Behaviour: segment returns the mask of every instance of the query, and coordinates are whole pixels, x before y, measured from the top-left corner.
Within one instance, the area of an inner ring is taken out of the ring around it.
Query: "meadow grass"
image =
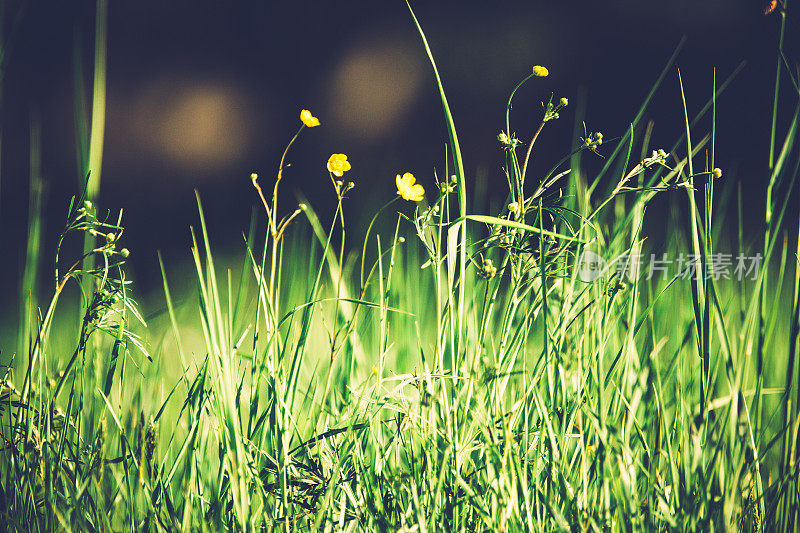
[[[576,125],[574,145],[561,160],[536,152],[535,139],[571,107],[565,98],[545,98],[541,123],[520,126],[534,137],[518,137],[511,126],[513,97],[523,84],[534,84],[547,70],[537,67],[511,92],[500,142],[508,190],[500,212],[476,213],[454,123],[425,33],[412,14],[433,69],[444,112],[451,158],[442,176],[413,183],[398,168],[397,195],[388,179],[386,201],[363,236],[348,234],[347,164],[332,156],[328,166],[337,208],[332,220],[322,220],[304,199],[287,209],[277,203],[289,153],[303,152],[295,142],[316,125],[309,113],[288,145],[273,181],[251,175],[258,204],[236,266],[218,267],[198,194],[199,225],[192,230],[191,256],[196,287],[190,300],[172,296],[173,269],[161,262],[165,310],[147,337],[125,270],[122,218],[96,207],[103,129],[105,23],[99,23],[91,123],[80,170],[86,193],[71,202],[55,260],[53,287],[37,288],[40,178],[32,171],[29,246],[20,300],[22,327],[0,398],[0,531],[145,531],[294,530],[490,531],[699,530],[794,531],[799,525],[797,355],[800,326],[800,224],[791,208],[800,163],[798,82],[779,53],[764,218],[755,236],[743,229],[744,201],[715,162],[716,100],[736,75],[710,85],[705,105],[691,117],[681,83],[685,133],[670,147],[650,146],[654,125],[642,120],[659,84],[675,72],[676,49],[627,130],[614,140]],[[51,338],[55,322],[73,312],[60,307],[63,292],[74,284],[83,292],[73,343]],[[649,210],[660,197],[670,200],[670,232],[662,243],[645,238]],[[645,265],[619,269],[626,258],[652,254],[694,258],[651,279]],[[749,257],[760,254],[760,268],[745,277],[703,274],[721,271],[720,255],[730,251]],[[781,91],[789,92],[795,105],[786,132],[777,128]],[[533,157],[553,162],[544,175],[525,175]],[[64,243],[78,236],[84,252],[75,254]],[[589,270],[592,258],[608,262],[605,270]],[[596,172],[586,172],[585,158],[601,162]],[[36,294],[51,298],[41,308]]]

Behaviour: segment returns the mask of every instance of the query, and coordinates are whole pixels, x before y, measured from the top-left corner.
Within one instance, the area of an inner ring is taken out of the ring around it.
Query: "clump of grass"
[[[528,173],[538,137],[571,109],[567,98],[547,97],[539,123],[512,127],[512,101],[523,86],[549,73],[539,65],[511,91],[500,136],[508,191],[500,213],[469,213],[469,187],[453,118],[428,43],[417,22],[440,91],[453,166],[431,180],[399,168],[394,183],[387,179],[387,201],[350,254],[346,245],[350,162],[344,154],[331,154],[326,164],[337,205],[327,228],[307,201],[283,211],[277,200],[290,152],[306,129],[325,124],[305,109],[268,188],[257,174],[250,176],[267,222],[255,215],[243,246],[241,277],[217,268],[198,194],[199,228],[191,235],[202,350],[186,350],[166,268],[162,263],[166,307],[176,344],[159,355],[180,365],[173,382],[150,359],[133,323],[139,318],[124,275],[125,249],[118,249],[122,222],[99,218],[92,202],[73,201],[61,240],[76,232],[88,236],[91,261],[56,258],[56,286],[48,312],[34,324],[20,391],[9,375],[0,394],[2,449],[0,453],[0,508],[10,529],[143,530],[499,530],[794,530],[798,523],[798,332],[800,328],[800,270],[787,244],[800,230],[789,208],[798,173],[798,106],[781,141],[774,124],[763,238],[749,248],[744,242],[739,205],[738,235],[715,210],[726,204],[732,186],[715,161],[715,101],[734,76],[709,88],[711,96],[696,116],[690,117],[681,85],[685,134],[670,147],[651,147],[654,125],[641,123],[656,88],[672,70],[676,49],[627,130],[615,139],[584,127],[570,152],[539,177]],[[56,305],[69,279],[88,290],[76,345],[71,352],[48,341]],[[672,231],[664,243],[645,242],[648,208],[660,196],[673,200]],[[740,255],[760,253],[760,268],[747,280],[722,276],[721,254],[735,246]],[[689,257],[672,273],[646,271],[628,259],[653,254]],[[372,233],[378,217],[397,217],[391,234]],[[600,158],[603,167],[592,176],[582,171],[582,157]]]

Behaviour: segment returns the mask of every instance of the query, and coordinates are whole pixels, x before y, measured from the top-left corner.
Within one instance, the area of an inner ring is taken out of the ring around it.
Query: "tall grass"
[[[791,209],[798,172],[798,82],[779,60],[777,80],[789,78],[794,109],[787,130],[780,132],[773,112],[766,207],[756,242],[745,242],[741,192],[736,222],[728,208],[735,189],[716,157],[716,102],[738,70],[720,84],[713,74],[704,106],[691,117],[697,96],[685,93],[672,55],[627,129],[614,138],[576,123],[574,145],[561,160],[536,151],[535,140],[574,105],[550,95],[538,124],[516,124],[511,104],[522,84],[537,84],[537,75],[526,76],[510,95],[501,136],[508,191],[500,213],[471,213],[464,159],[433,53],[413,13],[441,98],[454,167],[439,177],[419,179],[428,192],[421,202],[404,201],[386,181],[386,201],[361,239],[347,234],[348,175],[329,174],[337,208],[332,220],[321,220],[304,199],[287,209],[278,203],[280,184],[291,177],[286,161],[302,148],[305,125],[291,138],[272,182],[253,174],[254,197],[260,204],[244,240],[238,271],[218,267],[198,194],[199,226],[191,232],[196,297],[182,302],[172,295],[170,281],[180,274],[162,262],[166,330],[153,357],[140,335],[142,321],[125,275],[122,218],[104,214],[90,197],[73,200],[60,241],[49,306],[27,323],[13,367],[0,393],[0,509],[3,529],[25,531],[298,530],[497,531],[516,530],[796,530],[798,522],[798,338],[800,331],[800,269],[791,247],[800,236],[800,224]],[[642,122],[657,87],[672,75],[679,80],[684,132],[672,147],[650,146],[655,124]],[[85,303],[73,347],[49,341],[60,299],[71,280],[85,290]],[[744,276],[721,276],[720,253],[760,254],[759,269]],[[646,238],[648,225],[661,197],[669,202],[670,231],[662,243]],[[627,258],[650,255],[689,259],[668,272],[653,272]],[[74,234],[86,240],[85,253],[73,258],[62,244]],[[553,163],[543,175],[526,175],[531,157]],[[584,158],[602,158],[599,172],[585,172]],[[379,218],[395,223],[388,235],[373,231]],[[203,340],[191,341],[186,310]],[[37,216],[33,209],[30,238],[35,249]],[[602,260],[608,268],[590,271],[589,262]],[[536,131],[530,140],[515,131]]]

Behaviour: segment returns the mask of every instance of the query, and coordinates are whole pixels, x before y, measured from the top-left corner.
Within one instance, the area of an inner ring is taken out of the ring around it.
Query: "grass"
[[[199,195],[199,226],[192,231],[195,297],[180,305],[169,289],[176,272],[162,263],[165,312],[144,342],[144,325],[125,274],[122,219],[96,207],[103,132],[105,2],[100,2],[90,142],[87,160],[88,192],[70,204],[55,263],[53,288],[37,288],[40,178],[32,172],[28,258],[20,302],[23,318],[17,349],[0,396],[0,493],[1,531],[309,530],[484,531],[704,530],[793,531],[798,527],[798,338],[800,330],[800,224],[791,209],[800,162],[798,82],[779,53],[764,219],[753,242],[745,240],[742,194],[715,168],[716,100],[736,75],[709,87],[709,98],[696,116],[690,116],[681,80],[685,133],[671,148],[650,146],[654,125],[641,123],[658,85],[674,73],[672,56],[627,130],[613,141],[576,125],[574,147],[543,176],[525,175],[530,157],[548,159],[533,143],[571,104],[550,96],[539,124],[520,126],[537,132],[533,140],[519,139],[511,126],[513,97],[528,76],[511,93],[501,137],[508,191],[500,213],[472,213],[457,132],[431,50],[412,11],[441,96],[453,167],[435,181],[422,179],[427,199],[417,203],[394,197],[372,219],[394,223],[394,230],[382,235],[373,223],[361,238],[347,234],[347,174],[330,177],[338,207],[332,220],[322,221],[307,202],[285,209],[277,200],[287,155],[308,128],[303,125],[288,144],[274,182],[251,176],[262,211],[254,213],[237,268],[217,268]],[[74,345],[50,340],[57,317],[75,315],[59,301],[72,282],[83,291]],[[663,275],[631,277],[618,268],[626,258],[652,254],[689,259]],[[691,276],[692,270],[721,272],[722,253],[761,257],[758,270],[745,276]],[[670,233],[663,243],[645,238],[651,209],[661,197],[670,202]],[[785,133],[776,128],[781,80],[789,79],[794,109]],[[587,257],[608,260],[609,269],[587,273]],[[586,172],[585,158],[603,158],[598,172]],[[74,257],[67,243],[76,237],[87,245]],[[40,311],[34,303],[49,292],[50,303]]]

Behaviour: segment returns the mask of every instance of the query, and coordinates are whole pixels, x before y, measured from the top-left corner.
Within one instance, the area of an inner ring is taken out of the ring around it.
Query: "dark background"
[[[141,294],[160,288],[156,250],[162,250],[167,266],[189,258],[189,226],[198,224],[193,189],[200,190],[217,250],[239,252],[252,207],[258,202],[248,176],[256,170],[265,186],[271,185],[283,149],[299,125],[298,112],[306,107],[322,120],[322,127],[304,131],[288,158],[283,201],[287,212],[295,201],[293,190],[302,190],[325,219],[331,215],[333,194],[324,164],[331,152],[346,152],[354,168],[346,177],[357,183],[346,208],[353,227],[362,229],[376,209],[395,194],[393,175],[409,170],[430,187],[434,169],[443,174],[446,133],[433,74],[405,3],[400,0],[331,2],[113,1],[109,4],[107,117],[100,209],[124,209],[125,245],[132,250],[130,272]],[[486,175],[490,194],[503,198],[502,155],[495,138],[504,123],[505,102],[511,89],[536,64],[548,66],[551,76],[529,83],[517,96],[511,129],[527,140],[540,120],[541,102],[551,94],[568,97],[572,104],[544,131],[530,174],[543,171],[570,150],[577,96],[585,90],[589,130],[602,130],[608,139],[622,134],[682,36],[689,38],[677,62],[683,77],[690,114],[696,113],[711,95],[713,67],[720,83],[744,60],[748,64],[718,102],[717,166],[724,168],[724,181],[742,181],[746,218],[755,224],[763,215],[770,118],[780,16],[763,16],[761,2],[716,0],[524,2],[440,1],[412,2],[434,53],[460,136],[467,176]],[[43,257],[48,262],[71,196],[78,188],[75,124],[75,55],[77,50],[86,92],[78,96],[90,103],[94,2],[17,1],[4,3],[3,35],[7,42],[2,85],[2,159],[0,163],[0,274],[1,322],[15,319],[27,224],[30,116],[41,123],[42,174],[47,185]],[[656,95],[647,118],[655,121],[654,147],[668,148],[684,129],[676,69],[672,70]],[[50,298],[51,268],[44,268],[43,297]],[[784,48],[797,58],[797,40],[790,36]],[[781,110],[790,116],[794,99],[786,98]],[[789,36],[797,18],[789,13]]]

